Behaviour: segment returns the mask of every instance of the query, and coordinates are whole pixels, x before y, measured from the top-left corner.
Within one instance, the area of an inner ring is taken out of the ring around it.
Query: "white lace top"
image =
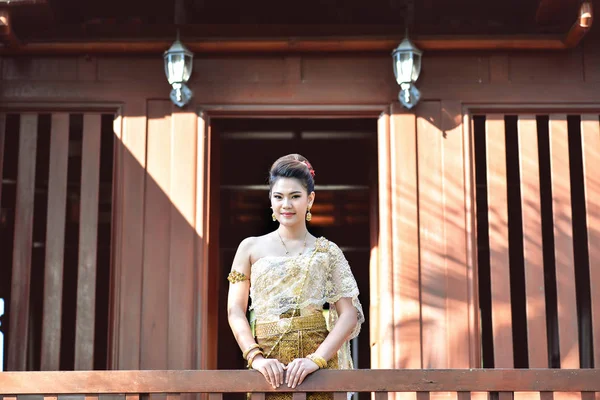
[[[348,263],[340,248],[334,243],[320,236],[316,242],[314,250],[306,252],[302,255],[293,257],[283,256],[267,256],[259,259],[251,266],[250,283],[250,291],[251,303],[250,310],[254,311],[253,319],[260,323],[276,321],[280,319],[280,315],[294,308],[300,308],[300,316],[322,309],[325,302],[330,304],[328,327],[329,331],[334,327],[338,316],[335,306],[335,302],[344,297],[350,298],[357,312],[357,323],[349,338],[354,338],[359,334],[361,325],[364,321],[364,314],[358,298],[359,292],[356,281]]]

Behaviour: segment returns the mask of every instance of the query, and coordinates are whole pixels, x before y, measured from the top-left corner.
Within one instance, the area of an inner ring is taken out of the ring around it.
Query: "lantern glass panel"
[[[166,73],[168,80],[170,84],[183,82],[185,71],[185,60],[183,54],[179,53],[180,54],[169,54],[166,59]]]
[[[185,56],[184,66],[183,77],[183,81],[186,82],[188,81],[190,77],[192,72],[193,58],[191,55],[187,54]]]
[[[406,83],[411,82],[413,66],[414,64],[413,54],[410,52],[400,52],[396,54],[395,67],[396,78],[399,83]]]
[[[412,79],[413,82],[417,80],[420,74],[421,66],[421,58],[422,60],[421,54],[416,53],[413,57],[414,61],[413,60]]]

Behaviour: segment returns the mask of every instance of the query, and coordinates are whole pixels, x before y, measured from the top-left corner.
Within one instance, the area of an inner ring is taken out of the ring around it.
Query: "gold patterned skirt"
[[[256,323],[256,337],[259,344],[269,358],[275,358],[286,365],[297,358],[302,358],[309,354],[314,353],[327,336],[328,332],[324,315],[320,312],[314,314],[289,318],[283,317],[276,322]],[[333,400],[333,393],[307,393],[307,400]],[[266,393],[266,400],[292,400],[292,393]],[[327,369],[338,369],[337,354],[328,361]]]

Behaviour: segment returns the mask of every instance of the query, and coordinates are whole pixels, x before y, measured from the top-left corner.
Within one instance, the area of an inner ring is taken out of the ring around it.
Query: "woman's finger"
[[[259,368],[259,372],[264,376],[268,384],[271,384],[270,378],[268,373],[267,368],[266,366],[263,366]]]
[[[277,363],[278,379],[278,388],[284,381],[284,364],[279,362]]]
[[[308,372],[307,370],[303,370],[302,374],[300,376],[298,383],[298,385],[302,384],[302,383],[306,377],[307,375],[308,377]]]
[[[295,388],[298,384],[298,380],[299,382],[300,377],[303,373],[304,371],[303,367],[299,367],[299,368],[296,372],[295,376],[294,377],[292,388]]]
[[[270,363],[275,379],[275,387],[279,387],[281,383],[281,373],[280,366],[278,361],[277,361]]]
[[[271,364],[272,363],[270,363],[266,365],[267,372],[269,375],[270,382],[269,383],[274,387],[272,388],[276,388],[276,378],[275,373]]]
[[[291,387],[296,375],[296,373],[299,367],[299,363],[295,361],[294,361],[288,365],[288,370],[286,376],[286,382],[288,385],[288,387]]]

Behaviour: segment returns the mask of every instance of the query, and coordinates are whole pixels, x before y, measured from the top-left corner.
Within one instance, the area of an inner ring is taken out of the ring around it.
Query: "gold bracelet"
[[[264,354],[262,350],[259,350],[255,352],[251,354],[251,355],[248,359],[248,363],[247,365],[248,369],[252,369],[252,364],[255,357],[259,354],[261,354],[264,358]]]
[[[327,366],[327,361],[323,358],[313,353],[308,355],[305,357],[309,359],[314,362],[315,362],[320,369],[325,369]]]
[[[254,349],[260,348],[259,344],[255,343],[254,343],[248,347],[243,353],[243,358],[246,359],[247,359],[248,354]]]

